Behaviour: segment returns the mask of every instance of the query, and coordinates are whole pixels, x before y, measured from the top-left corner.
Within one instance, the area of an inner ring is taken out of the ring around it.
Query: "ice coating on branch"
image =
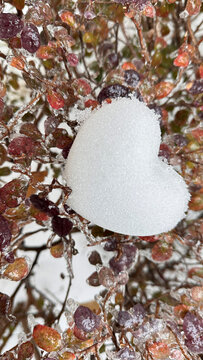
[[[112,231],[124,234],[145,236],[157,234],[171,230],[184,217],[190,195],[183,179],[172,167],[162,161],[158,156],[161,138],[158,116],[142,102],[134,98],[120,98],[112,100],[111,104],[104,104],[90,115],[81,126],[67,158],[64,174],[67,184],[72,190],[68,203],[76,212],[93,223]]]
[[[151,320],[145,323],[139,327],[139,329],[133,332],[134,339],[134,343],[137,344],[137,343],[146,342],[154,333],[158,338],[158,333],[163,332],[163,331],[165,327],[164,321],[161,319],[151,319]]]

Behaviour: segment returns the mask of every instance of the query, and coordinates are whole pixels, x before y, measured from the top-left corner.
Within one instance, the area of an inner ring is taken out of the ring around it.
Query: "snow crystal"
[[[183,179],[173,168],[161,160],[158,155],[161,138],[158,116],[143,103],[134,98],[121,98],[113,100],[110,104],[105,104],[88,117],[81,126],[67,158],[64,174],[67,184],[73,190],[68,200],[68,205],[84,218],[96,224],[109,230],[123,234],[144,236],[157,234],[171,230],[185,215],[190,195]]]
[[[189,14],[187,10],[186,9],[180,13],[179,16],[181,19],[185,19],[188,18]]]

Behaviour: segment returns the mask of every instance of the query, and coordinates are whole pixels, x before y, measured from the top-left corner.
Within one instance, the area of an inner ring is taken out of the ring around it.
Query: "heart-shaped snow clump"
[[[158,156],[161,137],[158,116],[143,103],[136,99],[124,98],[114,99],[111,104],[104,104],[98,110],[94,110],[81,126],[69,153],[65,167],[64,175],[68,186],[73,190],[67,203],[74,210],[84,218],[106,229],[122,234],[144,236],[157,234],[171,230],[184,216],[190,196],[185,183],[181,176],[170,166],[162,161]]]

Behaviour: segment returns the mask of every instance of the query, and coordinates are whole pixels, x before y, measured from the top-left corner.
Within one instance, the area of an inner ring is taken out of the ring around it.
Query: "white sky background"
[[[35,274],[32,278],[32,284],[35,286],[57,304],[57,310],[60,311],[61,303],[64,299],[67,289],[69,280],[67,274],[66,264],[64,258],[57,259],[53,258],[48,250],[41,253],[38,263],[33,270]],[[103,288],[101,287],[92,287],[87,284],[86,280],[91,273],[95,271],[95,267],[89,264],[87,259],[87,255],[93,249],[87,246],[87,242],[83,234],[74,234],[73,238],[76,244],[75,246],[79,253],[75,256],[73,256],[73,265],[74,277],[69,296],[80,303],[83,303],[93,299],[96,294]],[[49,232],[45,233],[41,232],[29,238],[29,246],[40,246],[45,243],[48,238]],[[19,283],[8,280],[4,280],[0,279],[0,291],[9,295],[11,295]],[[12,337],[8,342],[4,350],[5,351],[9,349],[18,342],[18,337],[22,334],[20,326],[18,326],[15,331]],[[193,30],[203,19],[203,15],[201,14],[192,24]],[[16,301],[19,301],[25,297],[25,292],[23,288],[19,292]],[[0,50],[5,53],[7,50],[3,41],[0,41]],[[65,318],[63,316],[60,323],[63,330],[66,326]],[[30,257],[31,263],[35,253],[31,252],[26,254]],[[199,37],[203,35],[203,29],[202,26],[198,33]],[[203,42],[200,47],[201,54],[203,54]],[[11,9],[9,5],[4,9],[8,12]],[[134,27],[130,29],[128,33],[135,32]],[[35,225],[29,226],[29,231],[33,230]],[[65,279],[60,278],[61,273],[65,274]],[[94,250],[99,249],[101,253],[101,246],[98,247],[94,247]],[[19,251],[18,252],[18,257],[25,254]]]

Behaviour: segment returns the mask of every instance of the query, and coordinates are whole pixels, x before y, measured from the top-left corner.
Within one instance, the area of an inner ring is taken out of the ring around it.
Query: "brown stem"
[[[196,52],[196,54],[198,58],[198,63],[201,63],[200,52],[199,53],[198,43],[196,38],[192,29],[191,22],[190,16],[189,18],[188,16],[187,23],[187,28],[189,33],[194,46],[195,46]]]
[[[69,279],[69,283],[65,298],[60,312],[56,318],[57,321],[59,322],[60,319],[62,314],[63,314],[64,309],[65,311],[66,304],[69,294],[72,283],[72,278],[70,275]]]
[[[144,37],[141,25],[135,18],[132,18],[132,20],[136,27],[138,34],[141,47],[142,51],[142,55],[143,55],[145,59],[148,64],[151,64],[151,61],[150,57]]]

